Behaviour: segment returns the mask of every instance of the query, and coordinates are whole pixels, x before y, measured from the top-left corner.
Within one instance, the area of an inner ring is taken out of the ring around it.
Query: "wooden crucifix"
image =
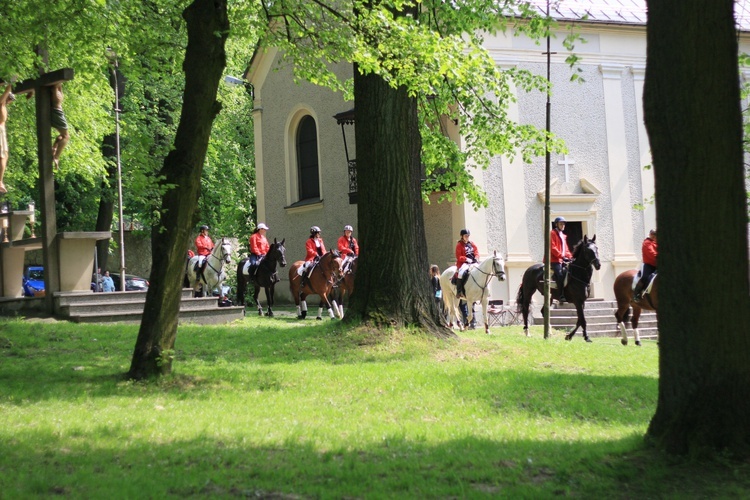
[[[36,99],[36,122],[38,145],[38,159],[39,165],[41,228],[46,298],[46,308],[49,313],[54,313],[53,293],[61,290],[60,282],[59,255],[59,243],[57,239],[57,231],[53,168],[53,158],[51,134],[52,124],[52,93],[57,85],[74,78],[74,70],[70,68],[64,68],[54,71],[41,74],[38,78],[25,80],[17,84],[14,89],[14,93],[18,95],[34,92]]]

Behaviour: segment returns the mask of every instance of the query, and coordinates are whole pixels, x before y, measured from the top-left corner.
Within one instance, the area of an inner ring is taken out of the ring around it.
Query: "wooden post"
[[[54,299],[53,294],[60,291],[59,246],[57,234],[51,132],[51,97],[52,87],[58,83],[71,80],[74,76],[73,68],[64,68],[51,72],[42,74],[38,79],[25,80],[16,85],[14,92],[18,95],[34,91],[36,98],[36,122],[37,126],[40,196],[41,228],[45,286],[45,308],[49,314],[54,314]]]

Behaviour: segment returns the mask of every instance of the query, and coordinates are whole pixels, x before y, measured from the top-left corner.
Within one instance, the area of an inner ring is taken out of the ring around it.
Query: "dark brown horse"
[[[622,337],[621,340],[622,345],[627,345],[628,341],[626,323],[627,323],[631,306],[633,311],[631,321],[636,346],[641,346],[640,335],[638,328],[639,320],[642,310],[652,311],[657,312],[658,304],[658,275],[654,273],[650,286],[647,286],[642,294],[642,298],[637,302],[633,301],[633,281],[637,273],[637,270],[628,270],[617,276],[613,286],[618,308],[615,314],[620,332]]]
[[[305,261],[298,261],[293,264],[289,271],[290,290],[297,307],[298,319],[306,319],[307,311],[306,296],[311,295],[318,295],[320,299],[319,309],[317,319],[321,319],[322,309],[325,305],[332,319],[335,315],[331,307],[331,303],[328,298],[336,281],[343,274],[342,267],[342,260],[337,251],[329,251],[320,258],[307,279],[306,285],[301,287],[301,277],[298,273],[298,269],[303,265]],[[336,316],[340,317],[340,312],[337,303],[333,301]]]
[[[343,261],[343,274],[334,285],[334,288],[332,294],[332,300],[338,301],[339,315],[343,319],[344,311],[344,300],[350,297],[354,290],[354,280],[356,272],[358,259],[355,257]]]
[[[579,242],[573,250],[573,260],[568,266],[568,274],[566,278],[565,293],[567,300],[575,305],[577,314],[577,322],[575,328],[565,336],[565,340],[571,340],[578,328],[582,328],[583,337],[586,342],[592,342],[587,334],[584,312],[584,305],[588,295],[588,290],[594,267],[597,271],[601,266],[598,253],[598,248],[595,243],[596,235],[589,240],[585,234],[583,240]],[[528,323],[529,309],[532,296],[536,291],[543,293],[543,284],[544,264],[535,264],[528,268],[523,275],[522,282],[518,292],[516,300],[518,311],[523,314],[524,326],[524,332],[529,336]],[[556,289],[550,289],[551,299],[557,299],[560,292]]]
[[[267,316],[273,317],[274,315],[272,308],[274,304],[274,292],[276,281],[276,272],[277,264],[282,267],[286,266],[285,249],[284,245],[285,239],[278,243],[275,238],[266,255],[258,265],[257,271],[251,276],[245,274],[244,269],[248,259],[246,258],[239,262],[237,270],[237,297],[239,305],[244,305],[247,285],[251,283],[254,285],[253,299],[258,309],[258,314],[262,317],[263,311],[259,298],[260,288],[264,289],[268,305],[267,308]]]

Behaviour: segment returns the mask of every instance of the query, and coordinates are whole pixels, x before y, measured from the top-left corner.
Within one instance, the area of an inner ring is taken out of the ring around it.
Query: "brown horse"
[[[307,309],[306,296],[311,295],[318,295],[320,299],[319,309],[317,319],[321,320],[322,309],[325,304],[331,318],[334,318],[334,312],[331,308],[331,303],[328,298],[337,279],[343,274],[342,267],[342,260],[337,251],[330,251],[321,257],[310,273],[305,286],[301,288],[301,277],[298,273],[298,269],[303,265],[305,261],[297,261],[291,267],[289,271],[290,290],[297,307],[298,319],[306,319]],[[336,316],[341,317],[337,303],[333,301]]]
[[[338,301],[339,314],[340,318],[343,318],[344,312],[344,300],[350,297],[354,290],[354,282],[357,266],[357,256],[348,259],[343,260],[343,273],[334,285],[334,288],[332,294],[332,300]]]
[[[651,285],[644,290],[642,297],[638,302],[633,301],[633,280],[637,273],[637,270],[629,270],[620,274],[616,279],[613,286],[618,308],[615,314],[620,332],[622,337],[621,341],[622,345],[627,345],[628,341],[626,325],[631,307],[633,311],[631,322],[636,345],[641,346],[640,335],[638,329],[638,323],[642,310],[652,311],[657,312],[658,304],[658,276],[655,272],[651,281]]]

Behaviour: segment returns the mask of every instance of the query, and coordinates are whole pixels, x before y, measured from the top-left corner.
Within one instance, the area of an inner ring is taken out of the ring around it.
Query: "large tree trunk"
[[[750,409],[750,351],[747,214],[743,162],[737,43],[733,15],[733,0],[648,0],[648,58],[644,96],[645,118],[653,156],[659,241],[660,305],[658,317],[660,336],[660,372],[658,405],[647,435],[667,451],[678,454],[729,450],[746,457],[750,449],[750,426],[746,425]]]
[[[201,175],[213,121],[221,107],[216,98],[219,83],[226,64],[225,43],[229,28],[226,2],[222,0],[196,0],[182,13],[187,22],[188,42],[183,68],[186,76],[182,111],[173,149],[166,158],[161,173],[165,185],[172,186],[163,196],[160,226],[153,229],[152,240],[152,255],[153,263],[142,321],[129,372],[129,378],[141,379],[171,372],[171,353],[175,342],[187,243],[199,192]]]
[[[440,326],[434,300],[431,294],[421,194],[421,181],[423,170],[420,160],[421,141],[418,128],[416,99],[408,96],[405,88],[392,89],[379,75],[361,75],[355,66],[354,87],[356,110],[356,139],[358,194],[358,223],[361,247],[365,249],[359,258],[355,290],[350,304],[349,317],[358,318],[378,326],[418,325],[440,335],[448,335],[450,331]]]

